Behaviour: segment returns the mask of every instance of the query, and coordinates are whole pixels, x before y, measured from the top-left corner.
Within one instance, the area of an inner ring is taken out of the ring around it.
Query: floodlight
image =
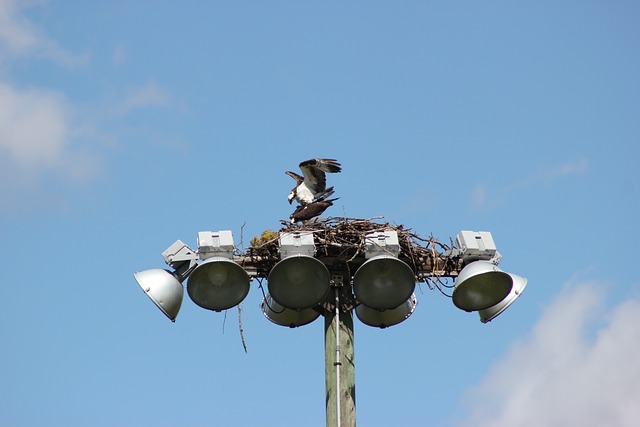
[[[488,308],[478,312],[482,323],[486,323],[492,320],[499,315],[516,300],[524,290],[527,284],[527,279],[523,277],[514,274],[508,273],[513,281],[513,287],[507,297],[497,304]]]
[[[145,293],[152,301],[170,320],[174,322],[180,309],[183,298],[183,290],[182,283],[191,272],[195,266],[197,256],[193,250],[180,240],[178,240],[162,253],[165,262],[175,270],[173,271],[162,269],[152,269],[134,273],[134,277]]]
[[[356,272],[353,279],[353,287],[355,295],[360,302],[372,308],[382,310],[393,309],[399,306],[409,299],[415,288],[415,275],[413,271],[407,264],[395,257],[388,255],[378,255],[365,262]]]
[[[356,315],[361,322],[370,326],[375,327],[384,328],[398,324],[407,319],[413,312],[417,304],[417,299],[413,293],[410,298],[398,307],[388,310],[378,310],[361,304],[355,308]]]
[[[162,269],[152,269],[134,273],[134,277],[145,293],[152,301],[170,320],[174,322],[181,307],[183,296],[183,288],[178,276],[168,270]]]
[[[268,285],[269,293],[275,302],[286,308],[299,310],[310,308],[320,303],[328,295],[330,276],[327,266],[313,256],[315,248],[312,232],[297,232],[295,233],[281,233],[279,239],[279,250],[282,260],[271,269],[268,276]]]
[[[204,260],[191,274],[187,282],[187,291],[191,299],[198,305],[203,308],[215,311],[222,311],[237,305],[244,300],[250,289],[250,278],[246,271],[232,260],[234,247],[233,237],[231,231],[224,230],[215,232],[207,231],[198,233],[198,251],[200,258]]]
[[[310,256],[299,254],[288,257],[277,263],[272,269],[268,276],[268,286],[269,292],[275,301],[285,307],[293,309],[303,309],[310,308],[320,303],[328,295],[330,276],[329,271],[322,262]]]
[[[192,301],[203,308],[215,311],[222,311],[237,305],[244,300],[250,289],[250,278],[244,269],[230,259],[223,257],[211,257],[202,262],[193,272],[190,276],[187,282],[187,292]]]
[[[356,272],[353,279],[353,288],[357,299],[363,304],[375,309],[382,310],[394,309],[402,304],[410,298],[415,288],[415,275],[412,269],[405,263],[397,258],[400,250],[397,232],[392,230],[369,233],[365,238],[365,256],[367,260]]]
[[[458,308],[467,311],[471,311],[484,310],[497,304],[505,298],[510,292],[513,286],[513,280],[511,275],[499,269],[496,265],[489,261],[484,261],[480,260],[469,263],[462,269],[456,280],[452,296],[453,302]]]
[[[320,311],[310,308],[297,310],[284,307],[278,304],[268,293],[261,304],[262,311],[265,317],[272,322],[279,325],[293,328],[305,325],[310,323],[317,319],[320,315]]]

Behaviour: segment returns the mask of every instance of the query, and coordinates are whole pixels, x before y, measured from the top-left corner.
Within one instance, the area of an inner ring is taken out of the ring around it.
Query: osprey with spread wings
[[[299,166],[304,176],[301,176],[289,170],[285,173],[296,180],[296,185],[291,191],[288,197],[290,205],[295,198],[302,207],[308,205],[322,197],[324,195],[332,191],[333,187],[326,188],[326,173],[337,173],[341,172],[341,165],[334,159],[326,159],[316,158],[301,162]]]

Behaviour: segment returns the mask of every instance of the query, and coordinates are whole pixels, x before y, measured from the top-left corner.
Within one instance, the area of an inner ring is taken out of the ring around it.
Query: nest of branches
[[[277,232],[267,230],[262,235],[252,239],[247,255],[262,274],[266,276],[273,266],[280,260],[278,239],[280,233],[296,233],[309,232],[313,234],[317,257],[331,269],[338,270],[355,271],[365,260],[364,254],[367,236],[378,232],[393,231],[397,232],[400,249],[399,258],[408,264],[414,271],[419,280],[424,276],[446,276],[459,271],[459,260],[452,258],[447,255],[454,244],[446,245],[436,240],[433,236],[424,239],[402,225],[393,225],[387,222],[375,222],[370,219],[363,219],[330,217],[323,219],[319,219],[303,224],[283,223],[283,227]]]

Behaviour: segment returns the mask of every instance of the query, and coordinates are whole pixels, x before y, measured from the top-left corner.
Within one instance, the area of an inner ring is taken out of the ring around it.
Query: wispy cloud
[[[58,45],[54,40],[42,34],[42,32],[22,15],[22,10],[27,7],[33,6],[39,2],[31,1],[6,0],[0,0],[0,57],[5,59],[17,56],[32,56],[46,58],[62,65],[72,67],[88,63],[89,55],[72,53]]]
[[[122,45],[117,45],[114,49],[111,58],[111,62],[114,67],[120,67],[126,63],[127,61],[127,53],[125,47]]]
[[[570,175],[585,173],[588,169],[588,163],[586,159],[581,158],[579,159],[555,166],[545,170],[539,175],[540,179],[550,180],[554,180],[560,178]]]
[[[583,158],[579,158],[560,164],[554,165],[532,173],[523,179],[514,181],[501,188],[489,188],[483,184],[478,184],[472,191],[470,198],[470,209],[474,212],[485,211],[490,210],[506,201],[512,194],[520,192],[529,188],[541,185],[550,185],[569,176],[581,174],[588,172],[589,166],[588,161]]]
[[[488,208],[490,203],[486,186],[484,185],[477,185],[473,190],[471,197],[471,207],[473,211],[479,211],[484,210]]]
[[[0,0],[0,43],[8,50],[15,53],[24,52],[37,44],[37,38],[34,33],[28,22],[20,17],[18,11],[18,2],[15,0]]]
[[[102,159],[81,144],[80,127],[74,117],[74,108],[62,92],[41,87],[23,86],[7,80],[0,80],[0,182],[4,183],[0,190],[0,212],[19,212],[32,207],[62,203],[62,195],[69,184],[84,184],[97,174]],[[0,64],[10,70],[11,64],[16,58],[27,59],[37,58],[52,61],[55,65],[74,66],[85,63],[88,59],[88,55],[77,55],[66,50],[25,17],[25,9],[42,4],[41,0],[0,0]]]
[[[171,101],[171,97],[168,91],[160,86],[154,81],[152,80],[141,86],[134,88],[128,93],[118,109],[120,113],[125,114],[138,109],[154,107],[155,108],[168,106]]]
[[[42,204],[59,206],[64,204],[64,195],[69,186],[88,183],[101,172],[105,156],[97,154],[101,148],[96,146],[96,142],[110,140],[99,131],[101,119],[125,115],[141,109],[168,107],[172,101],[170,93],[153,80],[134,88],[109,105],[99,106],[99,113],[79,109],[63,92],[46,88],[19,84],[20,78],[11,79],[0,76],[0,182],[6,183],[0,189],[0,213],[6,213],[31,209]],[[12,62],[17,60],[45,59],[55,65],[74,66],[85,63],[90,57],[72,53],[60,45],[27,17],[25,10],[45,3],[40,0],[0,0],[0,65],[10,73]],[[114,67],[122,66],[126,61],[126,53],[123,46],[117,46],[111,59]]]
[[[586,283],[575,286],[570,286],[553,301],[528,336],[513,346],[504,359],[497,362],[480,384],[469,392],[465,406],[469,413],[459,426],[490,427],[541,425],[549,427],[575,425],[590,427],[610,426],[621,427],[636,426],[640,417],[640,365],[634,358],[640,351],[640,300],[630,299],[607,310],[604,306],[603,283]],[[604,320],[602,324],[594,325],[594,319]]]

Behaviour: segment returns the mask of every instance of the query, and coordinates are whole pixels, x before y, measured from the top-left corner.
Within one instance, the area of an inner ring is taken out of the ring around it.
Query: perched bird
[[[338,198],[328,199],[333,193],[332,189],[317,200],[306,205],[301,205],[296,208],[296,210],[290,215],[291,223],[302,222],[306,222],[322,214],[328,207],[332,206],[334,201],[339,199]]]
[[[290,205],[295,198],[301,206],[305,206],[313,202],[332,190],[334,187],[326,188],[326,177],[325,172],[332,173],[337,173],[341,172],[341,165],[334,159],[324,159],[316,158],[301,162],[299,166],[304,176],[301,176],[289,170],[285,173],[296,180],[296,185],[291,191],[288,197]]]

